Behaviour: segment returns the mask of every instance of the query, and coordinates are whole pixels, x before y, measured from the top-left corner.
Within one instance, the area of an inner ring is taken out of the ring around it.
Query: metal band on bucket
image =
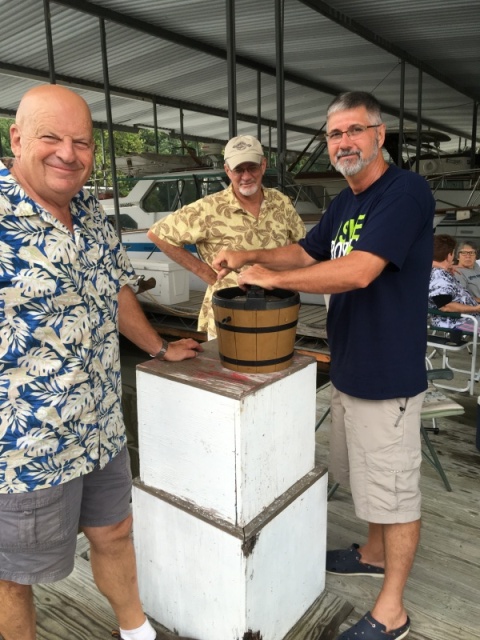
[[[293,321],[293,322],[282,325],[278,325],[267,327],[242,327],[226,324],[225,321],[215,321],[216,328],[226,331],[241,333],[262,334],[267,333],[278,332],[288,330],[293,328],[297,326],[297,320]]]
[[[221,361],[230,364],[239,366],[252,367],[270,366],[280,364],[289,360],[293,358],[294,353],[292,351],[289,355],[283,356],[279,358],[267,360],[242,360],[231,358],[219,353],[219,357]]]

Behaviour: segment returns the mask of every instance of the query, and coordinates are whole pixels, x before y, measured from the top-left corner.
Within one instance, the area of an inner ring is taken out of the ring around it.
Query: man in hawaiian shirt
[[[266,169],[266,162],[260,142],[251,135],[233,137],[226,145],[224,155],[224,169],[231,183],[227,189],[200,199],[163,218],[151,227],[148,236],[165,254],[200,278],[208,285],[198,320],[198,331],[207,331],[210,338],[217,336],[211,301],[214,292],[223,288],[237,286],[237,273],[230,272],[222,281],[217,281],[217,272],[210,266],[221,249],[242,250],[279,247],[299,241],[305,234],[305,227],[289,198],[277,190],[262,187],[262,179]],[[183,247],[188,244],[195,244],[199,259]]]
[[[85,101],[72,91],[56,85],[42,85],[27,92],[21,101],[11,131],[11,148],[16,159],[0,166],[0,632],[5,640],[36,640],[36,620],[31,584],[61,580],[73,570],[77,530],[83,530],[91,545],[91,562],[96,584],[115,610],[123,640],[152,640],[157,636],[142,610],[137,584],[130,509],[131,478],[122,413],[118,330],[146,352],[170,361],[195,357],[201,348],[191,338],[167,344],[148,323],[129,285],[134,274],[124,251],[97,200],[82,188],[92,171],[94,149],[91,114]]]

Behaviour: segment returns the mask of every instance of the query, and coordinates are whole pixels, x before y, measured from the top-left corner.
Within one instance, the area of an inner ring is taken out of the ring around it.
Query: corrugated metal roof
[[[444,0],[335,0],[331,2],[284,0],[285,116],[288,148],[301,149],[323,124],[326,108],[334,94],[344,90],[365,89],[374,92],[385,108],[387,126],[397,127],[401,70],[399,50],[411,61],[428,66],[436,77],[422,73],[422,116],[427,125],[468,138],[471,134],[474,99],[480,102],[480,1],[458,0],[453,4]],[[226,140],[229,136],[227,114],[228,108],[226,6],[225,0],[95,0],[89,3],[82,0],[50,0],[55,69],[59,83],[68,80],[89,101],[95,121],[106,122],[98,16],[89,14],[88,10],[104,10],[110,83],[114,88],[112,99],[113,120],[116,124],[152,126],[154,121],[152,99],[157,101],[158,127],[180,131],[179,105],[184,107],[184,130],[186,134]],[[237,54],[242,60],[236,71],[238,131],[257,133],[257,65],[262,65],[261,92],[262,138],[267,144],[270,124],[272,144],[276,146],[275,7],[274,1],[236,0],[235,9]],[[22,94],[37,82],[48,81],[48,61],[43,4],[37,0],[22,0],[16,3],[0,0],[0,112],[7,113],[14,111]],[[405,69],[405,106],[408,126],[413,126],[417,113],[419,71],[409,62]],[[163,28],[173,32],[168,39],[156,36]]]

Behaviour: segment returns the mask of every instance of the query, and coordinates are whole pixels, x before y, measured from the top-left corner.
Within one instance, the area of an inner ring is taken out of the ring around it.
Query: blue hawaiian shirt
[[[74,228],[73,234],[50,213],[27,196],[0,161],[0,493],[27,492],[60,484],[104,466],[125,446],[126,438],[121,406],[121,384],[117,317],[118,313],[117,295],[121,287],[132,282],[133,271],[121,243],[97,200],[85,190],[73,197],[70,207]]]

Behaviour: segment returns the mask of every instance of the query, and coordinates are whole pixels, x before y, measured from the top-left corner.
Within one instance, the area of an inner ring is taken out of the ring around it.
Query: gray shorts
[[[60,485],[27,493],[13,494],[0,494],[0,579],[23,584],[30,584],[54,582],[63,579],[73,570],[78,527],[98,527],[111,525],[123,521],[131,512],[130,504],[132,480],[128,451],[126,447],[103,468]]]
[[[425,392],[414,397],[383,400],[367,400],[353,397],[338,391],[332,384],[331,411],[330,460],[329,468],[335,480],[344,485],[350,484],[356,515],[370,523],[388,524],[412,522],[420,518],[421,498],[419,485],[421,460],[420,414]]]

